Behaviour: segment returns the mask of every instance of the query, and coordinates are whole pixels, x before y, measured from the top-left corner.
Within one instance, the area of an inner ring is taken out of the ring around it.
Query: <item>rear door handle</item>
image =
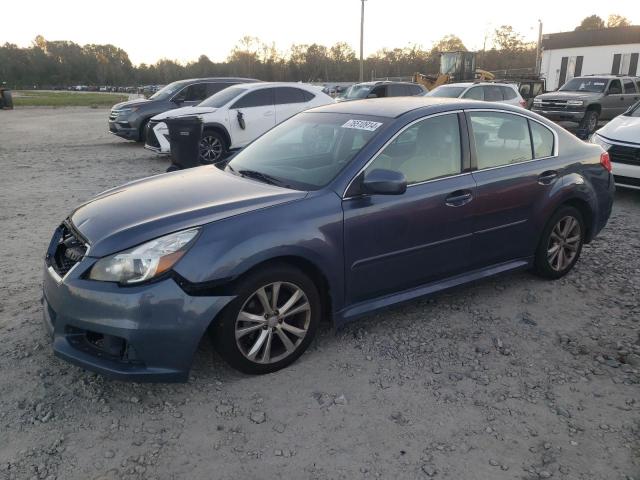
[[[542,185],[548,185],[552,183],[557,177],[558,176],[558,172],[554,170],[549,170],[551,171],[546,171],[540,174],[538,178],[538,183]]]
[[[452,207],[457,207],[462,206],[472,201],[473,197],[471,191],[467,190],[459,190],[453,192],[446,197],[445,202],[446,205]]]

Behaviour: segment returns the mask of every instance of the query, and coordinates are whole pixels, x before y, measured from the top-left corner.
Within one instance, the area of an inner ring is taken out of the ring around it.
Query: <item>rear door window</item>
[[[608,91],[609,94],[621,94],[622,92],[622,88],[620,80],[617,79],[613,79],[615,80],[612,80],[609,86]]]
[[[468,90],[467,91],[463,96],[463,98],[477,100],[484,100],[485,98],[483,88],[478,86],[479,87],[473,87]]]
[[[535,121],[529,120],[534,153],[534,158],[543,158],[553,156],[554,140],[554,135],[548,128]]]
[[[514,164],[533,159],[532,147],[527,118],[518,115],[496,112],[469,112],[473,137],[475,144],[478,169],[483,169]]]
[[[372,90],[369,95],[373,95],[378,98],[385,97],[387,96],[387,87],[383,85],[379,86],[378,86],[373,89]]]
[[[517,93],[512,88],[505,86],[501,86],[500,88],[502,92],[503,96],[505,100],[512,100],[516,98],[517,98]]]
[[[632,79],[624,79],[623,83],[624,87],[624,90],[626,94],[631,94],[636,93],[636,87]]]
[[[490,85],[492,86],[483,86],[484,94],[484,101],[500,101],[504,100],[501,88],[498,86]]]
[[[247,108],[263,106],[269,106],[274,104],[274,88],[262,88],[264,89],[255,90],[250,92],[236,102],[231,108],[234,109]]]
[[[289,87],[279,87],[275,89],[275,104],[288,104],[301,103],[305,102],[305,98],[303,94],[303,91],[297,88]]]
[[[201,101],[207,98],[207,84],[202,83],[198,84],[194,84],[186,87],[184,95],[184,101]]]
[[[215,94],[224,89],[234,84],[230,83],[216,82],[214,83],[208,83],[207,86],[207,97],[208,97]]]

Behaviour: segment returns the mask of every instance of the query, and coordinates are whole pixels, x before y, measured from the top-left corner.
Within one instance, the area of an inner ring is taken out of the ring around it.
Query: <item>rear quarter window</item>
[[[552,132],[546,127],[534,121],[529,120],[534,154],[534,158],[545,158],[553,155],[554,143],[555,138]]]
[[[503,96],[505,100],[511,100],[517,98],[517,94],[513,89],[509,87],[503,86],[504,87],[500,87],[502,91]]]

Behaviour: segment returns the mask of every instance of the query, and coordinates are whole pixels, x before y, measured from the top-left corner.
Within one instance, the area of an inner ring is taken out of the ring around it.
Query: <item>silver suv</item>
[[[599,120],[610,120],[626,111],[632,105],[640,99],[640,78],[636,77],[609,75],[575,77],[563,85],[558,91],[546,93],[535,97],[533,104],[533,111],[554,121],[571,121],[579,124],[584,133],[589,134],[596,130]]]

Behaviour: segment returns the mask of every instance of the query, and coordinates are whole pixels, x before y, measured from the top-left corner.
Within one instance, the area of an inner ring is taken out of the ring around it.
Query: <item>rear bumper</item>
[[[217,297],[191,296],[184,292],[172,278],[136,287],[120,287],[116,284],[84,280],[80,276],[95,260],[85,258],[63,279],[56,278],[45,266],[43,281],[43,321],[52,338],[55,355],[78,366],[116,379],[136,381],[175,382],[187,380],[195,350],[210,324],[233,297]]]

